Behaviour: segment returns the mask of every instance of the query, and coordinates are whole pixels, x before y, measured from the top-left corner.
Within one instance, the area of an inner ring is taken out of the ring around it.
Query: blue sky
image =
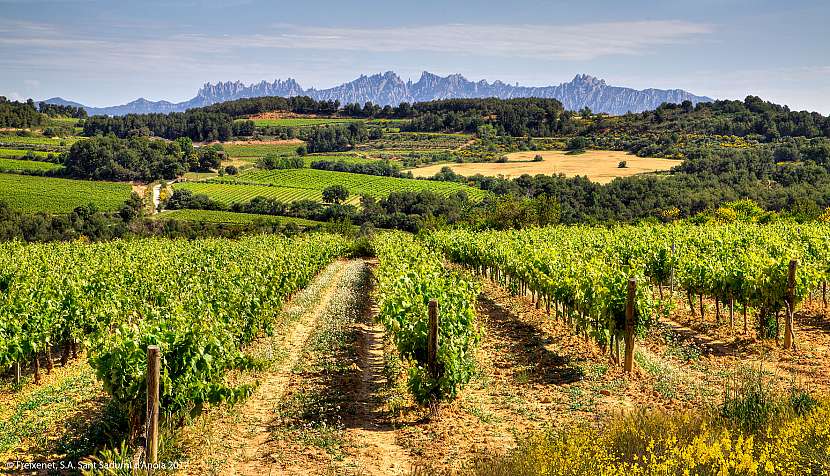
[[[528,85],[548,85],[570,80],[578,72],[604,78],[609,84],[633,87],[680,88],[717,98],[742,98],[750,93],[800,109],[830,113],[830,5],[828,1],[707,0],[685,1],[653,0],[613,1],[572,0],[550,1],[395,1],[317,0],[274,2],[247,0],[202,1],[144,0],[134,2],[83,0],[0,0],[0,94],[15,99],[59,96],[93,106],[119,105],[139,97],[180,101],[191,98],[203,83],[233,80],[248,82],[293,77],[304,87],[326,88],[365,74],[393,70],[416,81],[423,69],[440,74],[460,73],[473,80],[496,79]]]

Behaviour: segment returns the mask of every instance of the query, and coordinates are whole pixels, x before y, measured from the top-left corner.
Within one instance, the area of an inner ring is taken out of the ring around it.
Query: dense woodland
[[[159,114],[130,114],[122,116],[91,116],[84,123],[83,135],[88,136],[104,135],[113,134],[120,138],[154,136],[172,140],[181,137],[187,137],[194,141],[226,141],[238,133],[245,132],[250,124],[243,122],[238,125],[236,132],[234,123],[231,117],[223,113],[208,112],[197,109],[181,113]]]
[[[27,102],[11,101],[4,96],[0,96],[0,127],[9,128],[29,128],[39,126],[45,123],[44,116],[39,113],[34,103],[30,98]]]
[[[338,124],[316,127],[305,136],[307,153],[313,153],[339,151],[344,151],[351,148],[358,143],[366,141],[369,137],[367,129],[365,125],[361,123],[351,123],[347,125]]]
[[[74,144],[64,160],[65,174],[72,177],[106,180],[128,181],[132,180],[151,181],[159,179],[172,179],[188,171],[202,171],[219,168],[221,160],[221,146],[194,148],[189,137],[181,137],[173,141],[152,140],[145,137],[135,137],[123,139],[111,135],[91,138]]]

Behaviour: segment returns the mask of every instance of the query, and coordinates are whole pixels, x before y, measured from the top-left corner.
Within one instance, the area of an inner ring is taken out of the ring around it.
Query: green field
[[[243,185],[228,183],[194,182],[175,183],[174,188],[191,190],[195,194],[204,194],[217,201],[228,204],[247,201],[259,196],[278,200],[282,202],[292,202],[302,200],[322,201],[322,194],[320,190],[306,189],[302,188],[260,185]]]
[[[9,159],[0,157],[0,171],[11,172],[51,171],[56,171],[62,169],[64,166],[55,163],[40,161]]]
[[[12,159],[19,158],[23,158],[30,152],[36,157],[46,159],[51,154],[48,152],[40,151],[35,151],[23,149],[8,149],[0,148],[0,158],[8,158]],[[56,155],[53,152],[52,155]]]
[[[235,224],[249,224],[257,221],[274,222],[281,224],[295,223],[299,226],[308,228],[322,225],[325,223],[316,221],[292,217],[263,215],[258,214],[238,213],[225,211],[203,210],[169,210],[155,216],[156,219],[174,219],[182,221],[188,221],[214,223]]]
[[[454,183],[386,177],[309,169],[292,169],[288,170],[256,170],[236,176],[227,176],[215,179],[213,182],[252,184],[251,183],[274,185],[283,188],[292,188],[310,190],[321,192],[325,188],[332,185],[343,185],[348,189],[352,198],[363,195],[367,195],[379,197],[385,196],[394,191],[414,191],[429,190],[444,195],[460,191],[464,191],[474,198],[480,198],[484,196],[485,192],[481,190]]]
[[[223,144],[223,147],[228,156],[232,158],[259,158],[268,155],[296,155],[296,150],[301,144],[296,143],[292,144]]]
[[[121,207],[130,196],[131,190],[129,184],[108,182],[76,180],[0,173],[0,201],[6,202],[13,209],[26,212],[68,213],[78,206],[93,203],[103,210],[115,210]]]

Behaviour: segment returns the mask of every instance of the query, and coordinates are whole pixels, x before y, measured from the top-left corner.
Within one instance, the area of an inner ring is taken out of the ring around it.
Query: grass
[[[303,356],[292,370],[298,388],[277,409],[278,421],[283,423],[272,430],[278,440],[286,440],[317,448],[328,453],[334,461],[341,461],[346,457],[345,446],[349,443],[344,439],[345,417],[352,413],[353,397],[350,393],[359,378],[360,369],[355,365],[359,361],[358,344],[361,331],[356,325],[364,316],[368,302],[366,297],[371,276],[367,267],[359,261],[348,264],[341,278],[332,283],[335,287],[330,300],[315,324],[315,330],[308,342]]]
[[[155,216],[156,219],[171,219],[187,221],[213,223],[236,224],[250,224],[259,221],[263,221],[269,223],[278,223],[284,225],[290,223],[294,223],[299,226],[309,228],[317,226],[325,225],[325,223],[316,221],[292,217],[274,216],[223,211],[203,210],[170,210]]]
[[[381,197],[385,196],[394,191],[418,191],[429,190],[445,196],[455,192],[463,191],[474,198],[482,198],[486,192],[470,187],[454,183],[386,177],[309,169],[291,169],[289,170],[256,170],[232,177],[228,176],[215,180],[226,183],[257,184],[274,185],[280,188],[293,188],[321,193],[324,188],[333,185],[344,185],[348,190],[351,197],[366,195]]]
[[[12,209],[24,212],[70,213],[74,208],[92,203],[102,210],[118,210],[130,196],[131,190],[129,184],[108,182],[76,180],[0,173],[0,201],[6,202]]]
[[[525,174],[534,175],[540,174],[547,175],[565,174],[567,176],[586,176],[594,182],[607,183],[615,178],[667,170],[680,164],[680,161],[660,158],[643,158],[619,151],[601,151],[592,150],[576,155],[570,154],[565,151],[529,151],[506,154],[508,161],[500,163],[492,162],[485,162],[454,164],[439,164],[413,169],[412,173],[417,177],[431,177],[447,166],[459,174],[466,176],[479,174],[487,176],[503,176],[507,178],[514,178]],[[627,168],[618,168],[619,161],[627,161]],[[542,161],[533,161],[536,154],[543,157]]]
[[[0,157],[0,171],[15,173],[18,172],[44,172],[57,171],[63,169],[63,166],[55,163],[40,161],[9,159]]]
[[[485,456],[475,461],[465,473],[484,476],[517,475],[570,475],[593,474],[601,475],[732,474],[783,475],[825,474],[830,467],[830,435],[827,422],[830,417],[830,401],[820,402],[802,391],[795,389],[788,394],[774,392],[761,373],[740,371],[734,376],[737,384],[727,389],[722,403],[718,407],[672,412],[637,410],[615,416],[607,423],[598,427],[587,422],[549,430],[529,437],[507,455]]]
[[[103,422],[95,418],[103,391],[95,378],[93,370],[83,362],[68,369],[57,368],[53,371],[63,374],[52,384],[48,384],[38,387],[31,386],[15,401],[4,401],[4,406],[8,405],[0,418],[0,460],[21,448],[30,448],[38,454],[54,451],[69,455],[87,453],[92,450],[89,445],[101,441],[95,434],[96,430],[95,425]],[[92,410],[95,414],[81,414]]]

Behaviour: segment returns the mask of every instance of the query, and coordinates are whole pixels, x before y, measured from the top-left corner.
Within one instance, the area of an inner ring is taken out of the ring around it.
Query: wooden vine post
[[[433,378],[438,378],[438,364],[437,360],[438,346],[438,331],[439,327],[438,304],[436,300],[429,300],[428,313],[429,317],[428,326],[427,355],[427,367],[430,374]]]
[[[790,349],[794,347],[794,340],[793,319],[795,303],[795,276],[798,264],[798,260],[791,260],[789,264],[787,287],[787,306],[785,322],[784,349]]]
[[[19,385],[21,381],[21,368],[20,363],[21,362],[17,361],[13,363],[13,367],[14,383],[15,385]]]
[[[147,368],[147,407],[146,426],[145,455],[148,466],[148,474],[152,472],[152,465],[157,464],[158,452],[159,389],[160,365],[160,354],[158,346],[152,345],[147,348],[148,367]]]
[[[625,322],[625,332],[624,336],[625,342],[624,371],[630,374],[633,370],[634,346],[634,317],[637,282],[635,278],[630,278],[628,282],[627,292]]]

